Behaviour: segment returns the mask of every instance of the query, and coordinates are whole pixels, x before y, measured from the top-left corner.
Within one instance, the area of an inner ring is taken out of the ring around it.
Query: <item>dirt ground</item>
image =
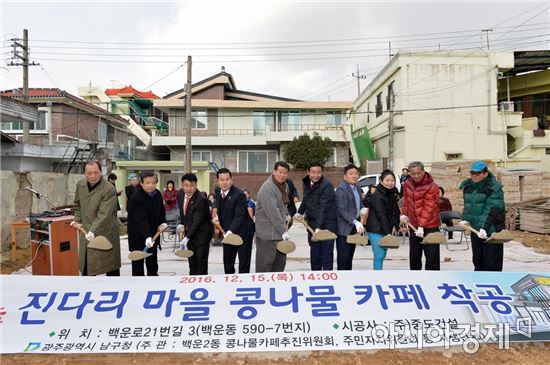
[[[64,364],[79,365],[102,364],[114,364],[118,365],[162,363],[167,364],[205,364],[228,365],[265,365],[282,364],[305,365],[371,365],[390,364],[394,365],[425,364],[451,365],[458,364],[474,364],[478,365],[489,364],[496,364],[503,365],[508,364],[547,365],[550,357],[550,343],[533,343],[524,345],[520,344],[512,345],[506,350],[500,350],[496,344],[481,346],[478,352],[473,355],[464,353],[461,347],[445,350],[415,350],[345,351],[340,352],[328,351],[317,351],[305,353],[269,353],[235,354],[218,353],[206,354],[122,354],[58,355],[6,355],[1,358],[1,364]]]
[[[528,247],[532,247],[538,253],[546,254],[550,254],[550,235],[545,235],[522,231],[512,231],[513,235],[517,238],[518,241],[521,241],[524,246]]]

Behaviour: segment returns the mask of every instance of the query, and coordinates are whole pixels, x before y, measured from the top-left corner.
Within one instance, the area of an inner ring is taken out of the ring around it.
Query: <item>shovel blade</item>
[[[427,234],[422,242],[424,244],[442,244],[447,242],[447,240],[445,236],[441,233],[435,232]]]
[[[514,240],[514,238],[508,230],[501,230],[503,231],[493,233],[486,241],[487,243],[500,244]]]
[[[296,247],[295,243],[293,241],[287,240],[282,240],[277,243],[277,250],[285,254],[289,254],[295,251]]]
[[[173,253],[175,253],[175,255],[181,258],[188,258],[194,255],[193,251],[189,250],[177,250]]]
[[[379,246],[383,248],[387,248],[391,249],[395,248],[399,248],[399,243],[397,237],[393,236],[389,235],[391,236],[386,236],[379,240]]]
[[[365,236],[358,234],[353,234],[355,235],[351,235],[347,236],[347,243],[350,244],[357,244],[364,245],[368,244],[369,241],[367,236]]]
[[[93,249],[106,251],[111,250],[113,246],[112,245],[104,236],[97,236],[88,243],[87,247]]]
[[[136,250],[129,253],[128,258],[131,261],[135,261],[139,260],[144,259],[152,255],[151,253],[148,253],[141,250]]]
[[[337,238],[336,234],[333,233],[328,230],[321,230],[312,235],[312,241],[322,241],[333,240]]]
[[[222,241],[222,243],[232,245],[238,246],[243,244],[243,242],[242,238],[238,235],[231,233],[232,234],[228,234]]]

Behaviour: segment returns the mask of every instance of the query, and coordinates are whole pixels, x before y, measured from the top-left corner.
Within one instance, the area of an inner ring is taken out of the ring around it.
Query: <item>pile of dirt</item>
[[[24,248],[20,248],[18,247],[16,251],[16,261],[14,262],[11,261],[11,250],[6,250],[2,252],[2,260],[0,269],[0,273],[7,275],[24,268],[30,265],[31,259],[31,251],[30,247]]]
[[[550,235],[546,235],[540,234],[524,231],[511,231],[514,236],[520,242],[525,246],[534,248],[535,252],[543,254],[550,254]]]

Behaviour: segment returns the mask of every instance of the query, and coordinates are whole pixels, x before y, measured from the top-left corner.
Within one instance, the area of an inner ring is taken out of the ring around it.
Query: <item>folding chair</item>
[[[178,220],[172,221],[174,220],[168,220],[166,223],[168,224],[168,228],[164,231],[161,234],[161,242],[169,244],[172,248],[172,251],[175,251],[178,247],[179,249],[179,241],[178,236],[176,230],[178,224]]]
[[[468,237],[465,233],[465,228],[461,226],[449,226],[443,225],[443,221],[453,220],[454,219],[461,220],[461,213],[454,211],[444,211],[440,213],[441,230],[445,232],[450,233],[448,232],[456,233],[460,232],[460,241],[457,243],[449,243],[449,239],[446,244],[446,248],[450,251],[464,251],[469,249]],[[461,244],[464,239],[465,245],[466,243],[466,248],[459,248],[451,249],[449,245],[453,245],[457,246]]]

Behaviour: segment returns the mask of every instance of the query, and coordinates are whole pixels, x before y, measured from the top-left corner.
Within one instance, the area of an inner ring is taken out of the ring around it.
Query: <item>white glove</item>
[[[282,239],[285,240],[290,240],[290,236],[288,232],[289,231],[285,231],[282,235]]]
[[[151,248],[153,246],[154,242],[153,242],[151,237],[147,237],[145,242],[145,246],[146,244],[147,248]]]
[[[166,223],[162,223],[158,228],[159,231],[163,231],[168,228],[168,224]]]
[[[180,243],[180,250],[184,250],[188,249],[186,248],[188,241],[189,243],[189,239],[188,237],[184,237]]]
[[[229,230],[225,233],[224,238],[231,234],[233,234],[232,231]]]
[[[86,234],[85,238],[89,241],[90,241],[95,238],[95,236],[93,232],[91,231],[90,231]]]
[[[315,233],[317,233],[321,230],[318,228],[316,230],[315,228]]]
[[[479,232],[478,237],[485,240],[486,239],[488,238],[487,232],[483,229],[480,229]]]
[[[357,233],[362,234],[364,233],[364,228],[361,222],[357,221],[354,222],[354,223]]]
[[[463,220],[459,222],[459,225],[464,226],[468,225],[469,227],[470,223],[468,222],[469,221]]]
[[[362,216],[366,215],[368,211],[367,208],[362,208],[360,211],[360,215]]]
[[[418,227],[416,233],[415,231],[415,235],[418,237],[422,237],[421,238],[424,236],[424,232],[423,227]]]
[[[178,224],[176,228],[177,231],[183,231],[185,230],[185,226],[181,224]]]
[[[297,220],[301,220],[303,219],[303,215],[298,213],[296,213],[293,217],[293,219]]]
[[[400,222],[403,223],[407,223],[409,220],[407,216],[405,215],[401,215],[400,218]]]
[[[217,214],[212,220],[213,222],[218,223],[219,223],[219,219]]]

